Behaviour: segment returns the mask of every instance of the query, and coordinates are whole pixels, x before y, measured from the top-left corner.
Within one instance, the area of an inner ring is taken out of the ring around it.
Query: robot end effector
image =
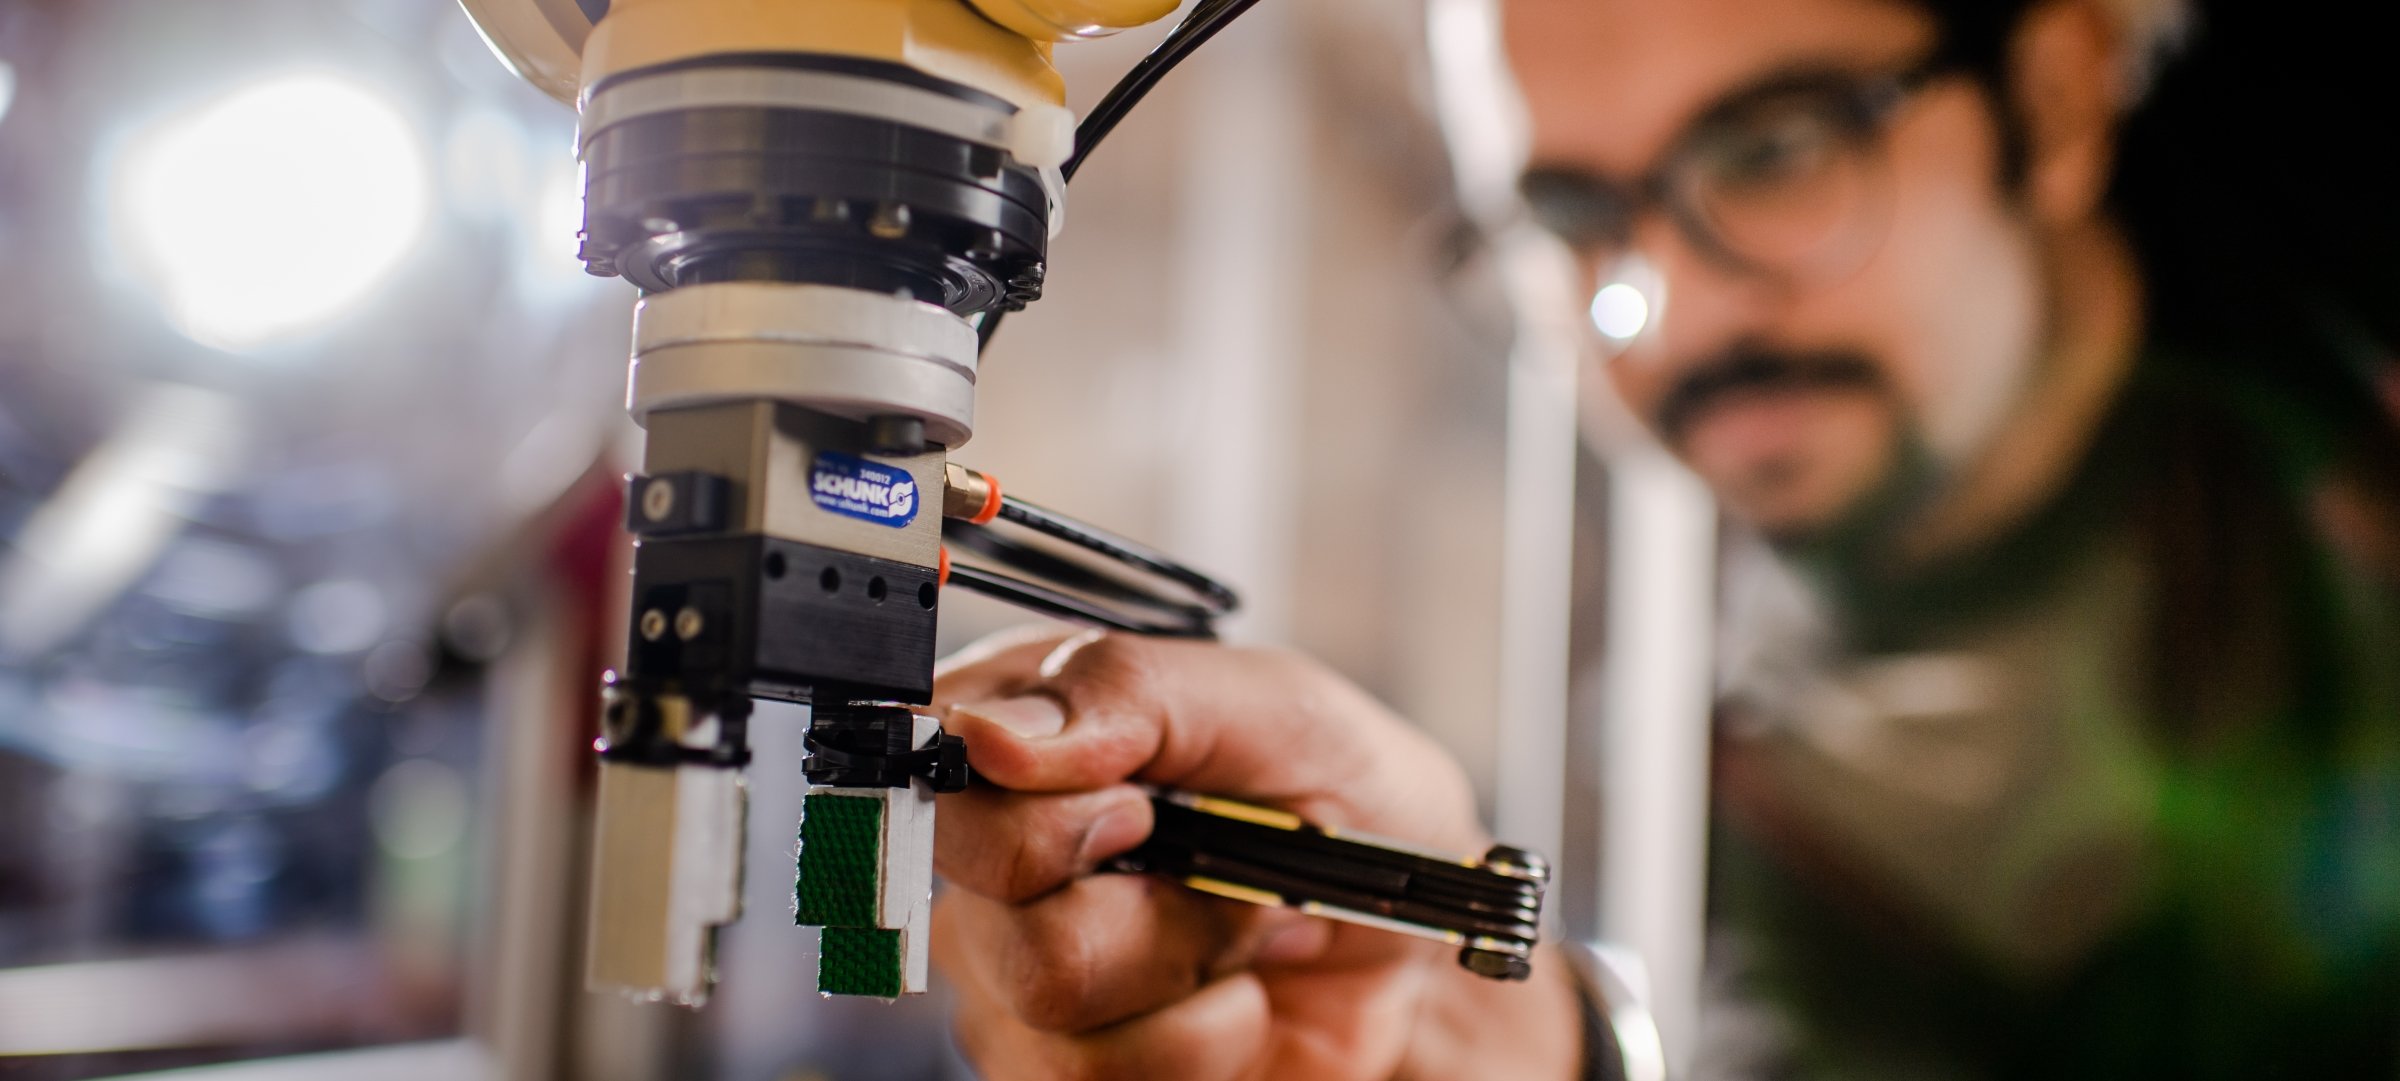
[[[522,76],[580,110],[586,269],[639,285],[628,407],[648,431],[642,473],[630,479],[627,525],[637,538],[627,659],[605,692],[587,976],[592,984],[697,1005],[710,989],[714,929],[739,915],[749,704],[757,697],[808,703],[810,752],[794,905],[797,922],[822,927],[819,990],[887,998],[924,990],[935,799],[968,783],[962,746],[916,709],[931,701],[936,607],[946,581],[1051,614],[1138,633],[1203,636],[1237,602],[1225,587],[1139,545],[1001,495],[995,482],[946,460],[971,435],[978,352],[1001,316],[1038,298],[1069,175],[1151,84],[1256,0],[1205,0],[1074,129],[1049,43],[1103,35],[1169,15],[1173,0],[649,0],[461,0],[495,50]],[[1537,856],[1504,847],[1468,860],[1330,832],[1267,810],[1162,793],[1162,819],[1180,823],[1123,866],[1256,903],[1275,904],[1458,945],[1462,965],[1492,978],[1524,978],[1548,872]],[[1059,544],[1174,587],[1178,601],[1058,557]],[[1028,580],[947,561],[944,516],[952,539],[979,557],[1032,573]],[[1029,547],[985,527],[1000,518],[1044,541]]]
[[[627,403],[649,438],[627,509],[637,541],[629,654],[604,708],[589,961],[591,982],[693,1004],[708,994],[714,928],[738,915],[749,702],[759,696],[809,703],[812,789],[796,908],[801,921],[827,926],[821,989],[887,996],[922,990],[934,790],[965,783],[957,747],[911,708],[930,702],[947,452],[970,437],[979,340],[975,323],[1038,298],[1075,135],[1049,45],[1147,23],[1173,11],[1165,0],[709,0],[461,0],[494,51],[522,77],[578,110],[585,207],[581,256],[590,272],[640,286]]]

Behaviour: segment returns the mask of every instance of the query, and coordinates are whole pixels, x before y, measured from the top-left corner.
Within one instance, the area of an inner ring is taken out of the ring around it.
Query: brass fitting
[[[995,479],[955,463],[947,463],[945,469],[944,516],[966,520],[976,524],[987,523],[997,516],[1002,500],[1000,486]]]

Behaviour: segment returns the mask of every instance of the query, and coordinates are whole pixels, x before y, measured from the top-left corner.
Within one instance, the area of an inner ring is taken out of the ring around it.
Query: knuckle
[[[1038,917],[1030,920],[1025,939],[1015,952],[1009,965],[1016,1013],[1027,1024],[1039,1030],[1056,1032],[1075,1029],[1088,1010],[1095,981],[1095,958],[1089,936],[1079,928],[1065,927]]]
[[[1018,980],[1016,1013],[1030,1027],[1045,1032],[1070,1032],[1081,1028],[1089,1009],[1088,980],[1080,971],[1069,970],[1061,958],[1049,958],[1036,965],[1025,966],[1025,975]]]
[[[1090,801],[1087,796],[1012,796],[1011,827],[990,858],[993,864],[992,886],[1000,892],[1000,899],[1015,903],[1029,902],[1065,887],[1080,869],[1075,865]]]
[[[1052,860],[1048,858],[1047,845],[1031,831],[1018,831],[1004,847],[995,884],[1001,892],[1001,899],[1014,903],[1034,899],[1054,888],[1056,875]]]
[[[1046,682],[1065,703],[1073,720],[1104,760],[1128,767],[1145,754],[1158,723],[1174,706],[1162,692],[1162,670],[1175,656],[1157,643],[1133,635],[1093,632],[1064,642],[1042,665]]]
[[[1130,677],[1138,677],[1149,666],[1150,644],[1132,635],[1093,631],[1077,635],[1062,642],[1042,663],[1043,674],[1051,680],[1064,683],[1077,682],[1118,683]]]

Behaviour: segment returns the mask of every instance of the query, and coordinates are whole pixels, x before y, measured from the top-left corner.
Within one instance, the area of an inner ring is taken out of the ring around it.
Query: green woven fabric
[[[872,928],[876,923],[882,806],[876,799],[855,796],[811,795],[805,796],[795,890],[797,924],[836,927]]]
[[[822,930],[818,966],[818,989],[821,993],[889,998],[898,998],[901,992],[902,951],[899,931],[829,926]]]

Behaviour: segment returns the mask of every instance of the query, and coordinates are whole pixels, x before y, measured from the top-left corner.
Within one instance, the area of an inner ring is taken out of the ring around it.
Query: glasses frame
[[[1940,53],[1895,72],[1864,73],[1830,70],[1801,71],[1771,78],[1728,95],[1688,122],[1649,171],[1630,182],[1614,180],[1578,168],[1536,165],[1525,170],[1519,189],[1534,220],[1580,255],[1603,250],[1620,259],[1635,254],[1634,232],[1645,214],[1662,212],[1695,249],[1720,266],[1752,276],[1785,277],[1808,273],[1806,268],[1780,266],[1745,254],[1725,239],[1698,202],[1696,175],[1711,133],[1729,124],[1731,118],[1777,97],[1805,94],[1823,94],[1843,137],[1877,154],[1903,105],[1934,81],[1963,67],[1955,59]],[[1558,205],[1566,198],[1610,209],[1581,212],[1582,222],[1564,221]]]

